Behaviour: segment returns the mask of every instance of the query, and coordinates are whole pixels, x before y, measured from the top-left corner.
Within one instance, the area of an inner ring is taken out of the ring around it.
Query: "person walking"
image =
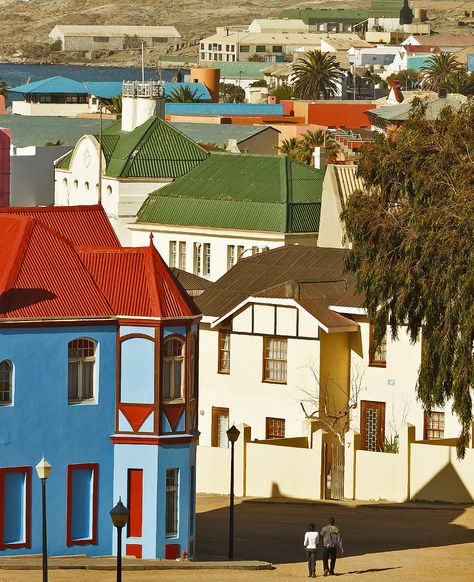
[[[316,531],[314,522],[308,525],[308,530],[305,534],[304,543],[304,547],[307,553],[308,561],[308,577],[316,578],[316,562],[317,546],[319,539],[319,533]]]
[[[335,520],[333,516],[329,520],[329,524],[322,528],[320,535],[323,545],[323,560],[324,576],[336,574],[334,573],[337,555],[337,547],[339,546],[341,553],[344,553],[343,549],[341,532],[335,524]],[[330,558],[330,565],[327,564]]]

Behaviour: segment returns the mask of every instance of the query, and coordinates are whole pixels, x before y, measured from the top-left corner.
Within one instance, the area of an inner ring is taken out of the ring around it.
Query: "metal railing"
[[[162,81],[149,81],[123,81],[122,86],[122,97],[158,98],[164,98],[164,87]]]

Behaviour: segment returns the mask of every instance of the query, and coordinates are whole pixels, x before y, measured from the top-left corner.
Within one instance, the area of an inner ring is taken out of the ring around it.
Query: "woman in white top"
[[[305,534],[304,543],[304,547],[307,553],[308,559],[308,569],[309,573],[308,577],[316,578],[316,558],[317,546],[319,538],[319,534],[315,529],[315,525],[316,524],[312,523],[308,525],[308,530]]]

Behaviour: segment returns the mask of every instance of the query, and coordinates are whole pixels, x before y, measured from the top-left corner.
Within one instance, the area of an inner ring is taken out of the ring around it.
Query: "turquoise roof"
[[[8,90],[12,92],[24,94],[78,94],[91,95],[107,99],[121,94],[122,90],[122,82],[82,82],[73,80],[66,77],[56,76],[25,84]],[[171,95],[172,91],[181,87],[188,87],[197,92],[197,97],[204,101],[211,99],[208,89],[203,83],[173,82],[164,82],[166,96]]]
[[[88,90],[84,83],[60,76],[57,76],[32,82],[9,89],[9,91],[23,94],[42,93],[63,93],[88,94]]]
[[[165,108],[166,114],[173,115],[230,115],[257,116],[261,115],[266,116],[281,116],[285,113],[282,104],[258,104],[236,103],[167,103]]]
[[[268,68],[269,64],[268,62],[258,62],[236,61],[234,62],[212,62],[212,68],[218,68],[220,71],[220,76],[221,82],[225,82],[226,79],[241,80],[256,80],[264,78],[263,69]]]

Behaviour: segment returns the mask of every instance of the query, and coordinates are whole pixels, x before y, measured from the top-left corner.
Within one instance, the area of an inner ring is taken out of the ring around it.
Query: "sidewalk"
[[[164,570],[270,570],[274,568],[271,563],[257,560],[239,561],[204,561],[198,562],[178,560],[141,560],[123,557],[122,566],[123,571]],[[112,571],[116,570],[116,558],[108,557],[69,556],[65,557],[48,557],[48,570],[79,570]],[[42,558],[40,554],[32,556],[0,557],[0,570],[42,570]]]

